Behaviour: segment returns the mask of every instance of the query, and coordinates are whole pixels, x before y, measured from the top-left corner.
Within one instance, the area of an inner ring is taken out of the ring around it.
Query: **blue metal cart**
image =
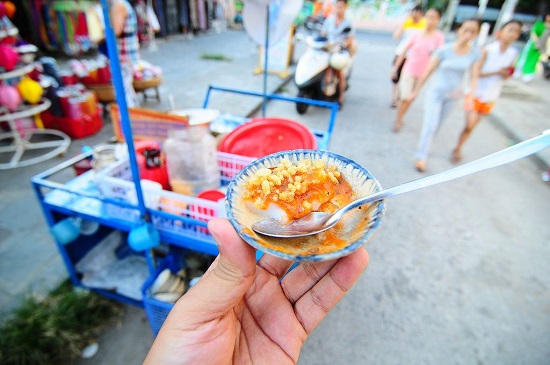
[[[32,185],[41,206],[48,225],[53,227],[60,222],[72,217],[99,224],[99,229],[91,235],[80,234],[76,239],[68,243],[56,240],[58,250],[74,285],[84,287],[81,274],[75,266],[95,247],[110,234],[114,231],[128,233],[143,224],[148,224],[158,231],[161,241],[169,247],[168,260],[172,251],[180,253],[189,250],[215,256],[219,253],[212,237],[208,232],[206,219],[197,217],[189,207],[184,214],[178,214],[165,209],[155,209],[146,206],[144,194],[140,182],[139,171],[135,154],[129,153],[127,182],[132,182],[137,200],[136,204],[102,195],[99,190],[92,170],[63,183],[55,182],[57,176],[62,175],[76,163],[91,157],[93,151],[89,151],[73,158],[33,177]],[[148,297],[148,289],[162,268],[167,267],[175,270],[173,261],[156,260],[151,250],[133,253],[145,257],[150,276],[144,283],[142,290],[144,297],[140,300],[126,296],[111,290],[88,288],[115,300],[145,308],[151,323],[152,330],[156,335],[172,305],[154,300]],[[114,34],[110,24],[107,8],[107,0],[101,0],[106,24],[106,38],[111,61],[113,79],[120,111],[122,128],[129,151],[134,151],[134,146],[131,128],[118,59]],[[307,103],[314,106],[331,109],[331,113],[327,131],[314,131],[320,149],[327,149],[330,141],[338,108],[338,104],[299,98],[287,97],[275,94],[264,94],[249,91],[210,86],[206,94],[203,107],[208,107],[213,92],[226,92],[263,98],[267,101],[272,100]],[[228,184],[236,172],[224,173],[222,168],[221,180],[224,185]],[[239,163],[222,163],[222,167],[230,165],[241,169],[247,161],[242,159]],[[118,211],[123,213],[114,215],[112,211]],[[175,193],[165,192],[173,197]]]

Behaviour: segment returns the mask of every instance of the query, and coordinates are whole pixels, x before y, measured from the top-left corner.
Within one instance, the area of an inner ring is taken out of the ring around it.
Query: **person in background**
[[[138,32],[138,23],[135,11],[127,0],[112,0],[110,13],[113,30],[117,39],[117,44],[126,100],[128,107],[139,107],[139,101],[133,87],[133,68],[138,65],[140,58]]]
[[[525,83],[532,81],[535,75],[537,65],[541,55],[538,45],[540,38],[548,27],[550,29],[550,13],[544,16],[542,20],[535,22],[531,30],[530,37],[522,52],[518,66],[520,70],[519,74]]]
[[[462,96],[462,81],[466,72],[471,69],[470,90],[476,90],[477,73],[474,65],[481,57],[481,52],[476,46],[472,44],[479,33],[480,23],[478,19],[468,19],[458,28],[456,40],[452,43],[447,44],[438,49],[431,58],[424,74],[418,81],[409,98],[411,102],[416,98],[422,87],[433,73],[434,79],[426,93],[422,131],[418,143],[415,167],[420,172],[424,172],[426,168],[426,162],[433,139],[440,126],[451,110],[457,99]]]
[[[398,132],[403,126],[403,119],[410,106],[410,102],[408,99],[420,77],[423,75],[428,64],[430,57],[436,49],[440,48],[444,44],[445,38],[443,33],[437,29],[441,18],[441,12],[437,9],[430,9],[425,13],[426,26],[425,30],[412,36],[401,53],[395,61],[392,71],[392,79],[399,79],[398,87],[399,89],[399,101],[396,121],[393,127],[393,132]],[[402,68],[401,77],[397,76],[398,70]],[[403,66],[406,57],[407,63]]]
[[[326,36],[330,42],[340,42],[343,47],[343,52],[349,54],[354,52],[354,28],[351,21],[345,16],[347,5],[347,0],[337,0],[334,9],[334,14],[328,17],[323,24],[321,35]],[[344,70],[339,70],[335,72],[339,80],[339,102],[341,108],[344,101],[344,94],[347,87],[347,82]],[[351,30],[348,32],[343,32],[347,28]],[[328,75],[329,78],[332,75]]]
[[[144,362],[145,365],[210,364],[297,364],[301,348],[308,336],[351,288],[368,265],[368,253],[362,246],[352,254],[335,260],[303,263],[287,273],[293,262],[266,254],[256,263],[254,249],[244,242],[226,219],[214,218],[207,225],[217,244],[220,254],[206,273],[175,305],[167,317]]]
[[[334,8],[334,1],[332,0],[323,0],[321,9],[322,11],[322,16],[325,18],[327,18],[334,13],[335,9]]]
[[[452,153],[452,161],[457,164],[462,158],[462,147],[484,115],[488,115],[491,111],[502,90],[503,81],[514,75],[514,66],[519,52],[514,48],[510,46],[517,41],[521,34],[522,23],[518,21],[512,20],[503,25],[496,34],[496,41],[488,45],[483,49],[481,59],[475,64],[476,72],[479,78],[476,84],[476,89],[471,91],[465,98],[466,125],[461,133],[457,144]]]
[[[395,51],[395,56],[393,62],[394,65],[397,59],[403,52],[410,38],[414,34],[423,31],[426,25],[421,6],[416,6],[411,10],[410,14],[402,25],[396,29],[393,35],[393,39],[401,39]],[[393,84],[392,100],[391,107],[393,108],[397,107],[399,100],[398,84],[400,77],[402,68],[406,60],[406,54],[405,59],[401,64],[400,68],[398,68],[394,75],[393,68],[391,77]]]
[[[543,75],[545,79],[550,79],[550,14],[545,15],[545,30],[539,38],[537,43],[537,47],[541,55],[540,59],[543,67]]]

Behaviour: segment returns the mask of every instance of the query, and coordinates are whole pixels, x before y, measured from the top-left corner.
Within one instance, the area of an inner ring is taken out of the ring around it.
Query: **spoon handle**
[[[452,180],[481,171],[506,164],[528,156],[550,146],[550,128],[538,136],[527,140],[513,146],[487,156],[445,171],[406,183],[379,192],[357,200],[343,207],[333,215],[332,219],[340,219],[346,212],[359,206],[381,200],[386,198],[420,189]]]

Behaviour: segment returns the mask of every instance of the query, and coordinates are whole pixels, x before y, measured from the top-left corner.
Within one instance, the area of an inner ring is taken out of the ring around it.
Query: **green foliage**
[[[78,356],[83,347],[89,344],[98,335],[100,330],[110,319],[122,316],[122,306],[92,292],[73,289],[72,285],[67,283],[62,285],[41,302],[31,299],[26,300],[22,305],[0,328],[0,357],[3,365],[42,365],[71,363]]]
[[[201,57],[202,59],[213,60],[222,61],[226,61],[231,62],[232,60],[233,59],[222,54],[202,54]]]
[[[428,9],[435,8],[441,10],[442,13],[444,13],[449,4],[449,0],[428,0],[426,10]]]

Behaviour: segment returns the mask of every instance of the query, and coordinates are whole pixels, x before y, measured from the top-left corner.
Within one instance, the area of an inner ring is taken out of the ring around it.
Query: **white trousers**
[[[446,98],[434,92],[428,92],[426,96],[424,112],[423,125],[417,148],[416,159],[425,161],[427,158],[434,138],[441,125],[452,109],[457,99],[455,98]]]

